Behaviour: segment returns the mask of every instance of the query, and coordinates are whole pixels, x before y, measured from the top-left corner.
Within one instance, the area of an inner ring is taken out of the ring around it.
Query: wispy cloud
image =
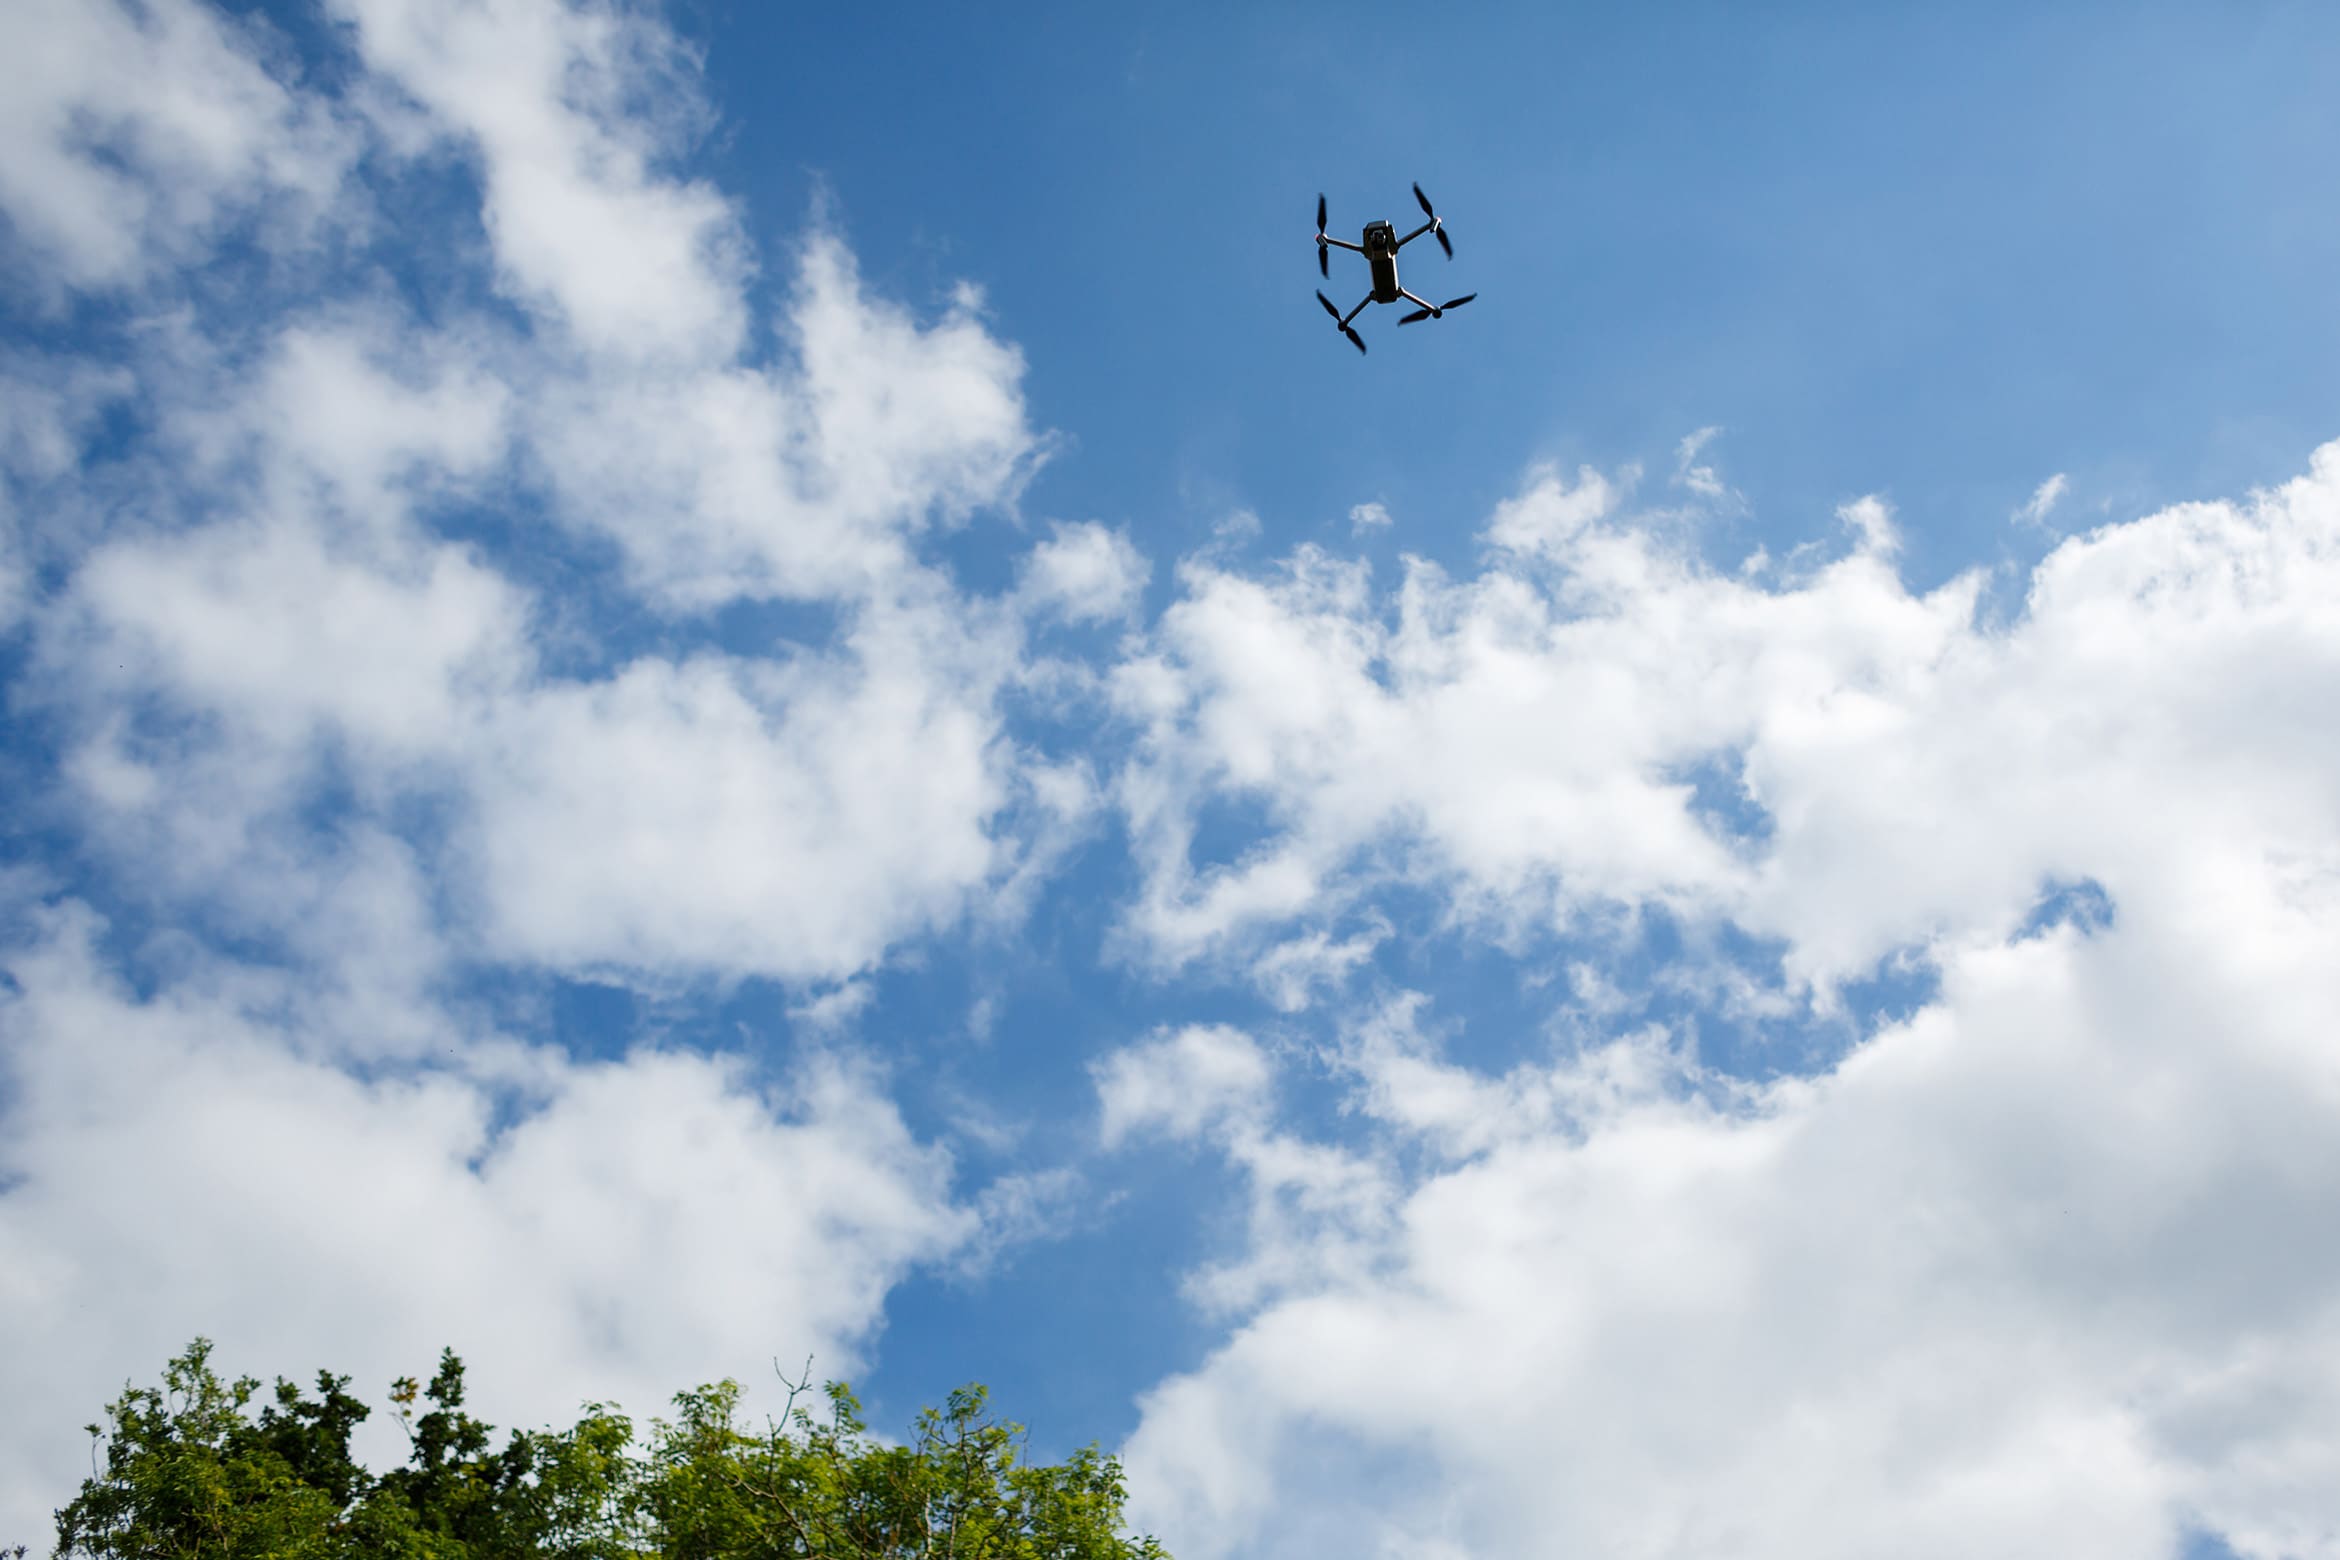
[[[2068,491],[2069,485],[2066,475],[2060,472],[2052,475],[2040,484],[2026,503],[2013,513],[2017,523],[2043,528],[2048,517]]]
[[[1699,462],[1699,456],[1723,430],[1718,426],[1705,426],[1687,435],[1677,445],[1674,483],[1703,498],[1719,500],[1734,496],[1720,478],[1713,464]]]

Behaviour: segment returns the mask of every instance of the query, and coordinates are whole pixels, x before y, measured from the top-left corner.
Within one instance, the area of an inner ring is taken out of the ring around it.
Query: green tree
[[[991,1420],[983,1387],[952,1392],[944,1408],[923,1410],[908,1444],[887,1446],[870,1435],[850,1388],[828,1383],[825,1419],[797,1404],[806,1384],[792,1383],[781,1416],[755,1431],[739,1421],[740,1385],[729,1380],[678,1394],[674,1420],[654,1420],[646,1448],[638,1449],[633,1423],[608,1405],[590,1404],[571,1428],[514,1434],[496,1451],[491,1428],[464,1409],[464,1365],[448,1350],[427,1387],[401,1377],[390,1394],[411,1449],[406,1464],[374,1478],[350,1456],[350,1435],[369,1410],[346,1390],[349,1378],[319,1372],[315,1399],[279,1379],[273,1402],[251,1417],[256,1380],[221,1381],[210,1366],[210,1343],[200,1338],[166,1367],[163,1389],[128,1388],[109,1410],[110,1429],[88,1428],[105,1442],[105,1466],[58,1515],[59,1555],[101,1560],[240,1560],[244,1556],[310,1560],[927,1560],[1169,1560],[1155,1540],[1120,1535],[1124,1490],[1119,1464],[1089,1446],[1057,1466],[1028,1463],[1022,1427]]]
[[[85,1481],[81,1493],[57,1514],[59,1555],[100,1557],[216,1557],[225,1560],[323,1556],[336,1507],[329,1494],[305,1482],[242,1413],[259,1385],[252,1377],[223,1383],[208,1363],[212,1344],[200,1337],[166,1366],[163,1389],[129,1387],[108,1409],[110,1430],[91,1424],[87,1432],[105,1440],[105,1470]]]
[[[529,1481],[535,1470],[536,1446],[531,1437],[515,1431],[501,1452],[490,1452],[493,1428],[464,1410],[464,1366],[449,1348],[426,1389],[409,1376],[394,1382],[391,1395],[411,1446],[408,1464],[385,1474],[365,1496],[385,1530],[396,1528],[402,1516],[425,1541],[422,1552],[478,1560],[520,1560],[538,1553]],[[413,1414],[418,1395],[433,1406],[417,1420]]]
[[[1119,1464],[1090,1445],[1059,1466],[1028,1464],[1023,1457],[1024,1428],[988,1418],[986,1390],[976,1385],[953,1392],[944,1410],[925,1409],[909,1445],[885,1446],[870,1438],[855,1396],[843,1383],[828,1384],[829,1415],[824,1423],[795,1402],[804,1384],[794,1384],[780,1421],[758,1434],[742,1428],[736,1416],[740,1387],[730,1380],[678,1396],[676,1421],[656,1421],[643,1500],[665,1554],[684,1560],[812,1560],[1168,1560],[1156,1541],[1119,1535],[1125,1492]]]

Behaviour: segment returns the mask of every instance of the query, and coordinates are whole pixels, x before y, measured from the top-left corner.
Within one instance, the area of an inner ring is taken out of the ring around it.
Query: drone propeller
[[[1415,311],[1400,318],[1397,323],[1402,326],[1430,318],[1441,316],[1445,313],[1470,302],[1477,296],[1473,293],[1435,307],[1426,307]]]
[[[1329,249],[1324,241],[1327,213],[1325,197],[1320,193],[1317,212],[1317,233],[1320,274],[1329,280]]]
[[[1362,353],[1368,351],[1362,339],[1349,323],[1343,318],[1339,309],[1319,290],[1315,295],[1320,303],[1334,320],[1348,340]]]
[[[1413,192],[1425,216],[1431,219],[1432,231],[1449,261],[1453,258],[1453,247],[1442,225],[1437,218],[1431,202],[1417,181],[1413,186]]]

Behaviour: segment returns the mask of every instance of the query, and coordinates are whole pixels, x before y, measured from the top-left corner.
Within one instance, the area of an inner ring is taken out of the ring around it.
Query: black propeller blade
[[[1329,280],[1329,247],[1324,243],[1327,214],[1325,197],[1320,193],[1317,211],[1317,231],[1320,274]]]
[[[1425,319],[1439,316],[1474,300],[1477,294],[1473,293],[1447,302],[1438,306],[1419,309],[1400,318],[1398,325],[1411,324]]]
[[[1315,295],[1320,303],[1339,326],[1345,336],[1361,353],[1365,353],[1367,349],[1361,337],[1343,318],[1339,309],[1319,290]]]
[[[1413,192],[1425,216],[1431,218],[1433,233],[1448,259],[1453,259],[1453,247],[1442,225],[1437,219],[1431,202],[1416,181],[1413,186]]]

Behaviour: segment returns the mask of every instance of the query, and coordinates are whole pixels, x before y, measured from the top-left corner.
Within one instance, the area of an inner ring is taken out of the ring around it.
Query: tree
[[[250,1417],[257,1381],[222,1382],[209,1366],[211,1344],[200,1338],[166,1366],[163,1389],[129,1388],[109,1409],[110,1429],[87,1427],[105,1442],[105,1466],[58,1515],[59,1554],[96,1560],[232,1560],[264,1556],[306,1560],[643,1560],[1169,1560],[1155,1540],[1120,1536],[1124,1489],[1119,1464],[1090,1445],[1057,1466],[1026,1462],[1023,1427],[991,1420],[982,1386],[953,1391],[943,1409],[924,1409],[908,1445],[888,1446],[871,1437],[850,1387],[829,1382],[825,1419],[797,1404],[810,1380],[792,1383],[779,1419],[752,1430],[739,1420],[740,1386],[732,1379],[677,1394],[674,1420],[654,1420],[647,1446],[638,1449],[633,1423],[609,1405],[588,1404],[572,1428],[514,1434],[496,1451],[490,1427],[465,1411],[463,1362],[446,1350],[427,1388],[401,1377],[389,1393],[411,1446],[407,1464],[375,1477],[350,1457],[349,1436],[370,1410],[346,1391],[349,1378],[320,1371],[313,1400],[279,1378],[274,1401]]]
[[[305,1482],[242,1413],[259,1384],[251,1377],[224,1384],[209,1366],[210,1342],[200,1337],[165,1367],[164,1388],[129,1388],[109,1407],[110,1433],[92,1423],[87,1432],[105,1439],[106,1465],[58,1515],[58,1554],[113,1557],[214,1556],[227,1560],[323,1556],[336,1505],[327,1493]]]
[[[870,1436],[851,1388],[830,1382],[826,1421],[796,1403],[807,1382],[793,1382],[781,1417],[758,1433],[739,1423],[740,1384],[727,1380],[677,1395],[677,1418],[656,1421],[637,1494],[646,1531],[656,1535],[658,1554],[685,1560],[1081,1560],[1169,1560],[1156,1540],[1120,1536],[1125,1491],[1120,1465],[1090,1445],[1057,1466],[1024,1461],[1024,1427],[988,1418],[986,1389],[973,1385],[951,1393],[943,1410],[924,1409],[908,1446],[885,1446]]]

